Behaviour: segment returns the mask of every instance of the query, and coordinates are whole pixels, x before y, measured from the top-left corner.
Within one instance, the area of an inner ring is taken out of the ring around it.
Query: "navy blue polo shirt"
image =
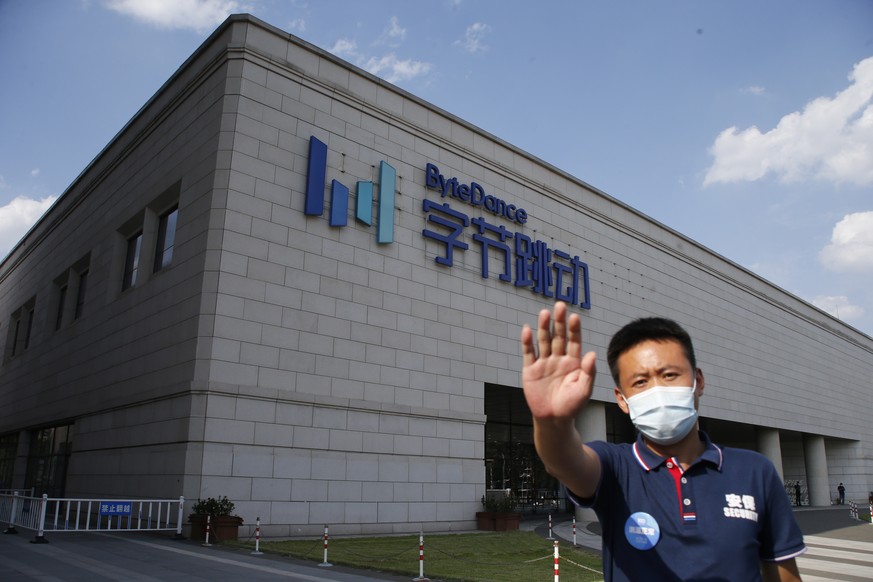
[[[760,562],[786,560],[803,553],[806,549],[781,480],[771,462],[762,455],[750,450],[717,447],[702,430],[699,434],[706,447],[700,458],[684,471],[675,459],[659,457],[647,447],[641,437],[633,444],[612,444],[599,441],[587,444],[599,455],[602,465],[601,479],[594,498],[586,500],[570,495],[575,503],[596,510],[603,532],[603,566],[605,581],[751,581],[760,580]]]

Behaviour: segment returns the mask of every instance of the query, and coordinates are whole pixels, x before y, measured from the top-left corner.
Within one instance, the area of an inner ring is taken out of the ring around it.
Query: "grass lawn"
[[[528,531],[457,534],[427,534],[424,540],[424,576],[434,580],[492,581],[525,582],[554,579],[553,542]],[[419,535],[329,539],[328,563],[370,569],[417,577],[419,573]],[[602,581],[600,555],[584,549],[574,549],[571,544],[562,542],[560,546],[560,577],[562,581]],[[323,559],[323,540],[260,541],[260,550],[266,553],[280,554],[321,563]],[[244,543],[245,547],[254,549],[254,543]]]

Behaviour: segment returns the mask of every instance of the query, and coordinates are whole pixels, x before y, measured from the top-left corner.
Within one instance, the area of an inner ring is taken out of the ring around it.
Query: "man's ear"
[[[697,368],[695,372],[696,385],[695,396],[698,400],[703,394],[705,386],[705,380],[704,375],[701,369]]]
[[[629,414],[629,410],[626,401],[621,392],[620,388],[616,386],[614,390],[616,401],[619,407],[625,414]]]

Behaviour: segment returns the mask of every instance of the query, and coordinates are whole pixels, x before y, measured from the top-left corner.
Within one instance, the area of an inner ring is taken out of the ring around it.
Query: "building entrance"
[[[567,503],[559,482],[547,473],[534,448],[532,418],[521,388],[494,384],[485,384],[485,412],[487,418],[485,432],[485,469],[486,489],[490,496],[501,498],[509,496],[515,501],[517,511],[526,513],[566,511]],[[617,405],[609,403],[605,406],[607,442],[633,442],[636,436],[630,418],[620,410]]]
[[[486,489],[492,498],[511,498],[516,505],[515,510],[526,513],[547,513],[565,510],[565,503],[559,483],[547,473],[534,448],[532,418],[520,388],[493,384],[485,384],[485,410],[487,418],[485,433],[485,469]]]

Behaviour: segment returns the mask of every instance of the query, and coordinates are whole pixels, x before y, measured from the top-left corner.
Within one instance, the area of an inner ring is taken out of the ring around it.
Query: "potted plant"
[[[485,511],[476,512],[477,529],[484,531],[491,531],[495,530],[495,518],[498,504],[493,496],[482,496],[481,502]]]
[[[515,495],[508,490],[505,495],[500,499],[498,511],[495,514],[495,530],[500,531],[515,530],[519,529],[520,517],[520,513],[515,512],[517,505],[517,499]]]
[[[488,490],[481,500],[485,511],[476,513],[477,529],[488,531],[497,530],[497,531],[518,530],[521,515],[514,511],[517,506],[517,498],[511,491],[507,490]]]
[[[204,540],[208,521],[210,529],[210,542],[221,543],[219,542],[238,540],[238,528],[243,524],[243,518],[232,514],[236,505],[225,496],[217,499],[211,497],[204,500],[199,500],[192,506],[192,512],[189,516],[189,521],[192,525],[191,537],[196,540]]]

